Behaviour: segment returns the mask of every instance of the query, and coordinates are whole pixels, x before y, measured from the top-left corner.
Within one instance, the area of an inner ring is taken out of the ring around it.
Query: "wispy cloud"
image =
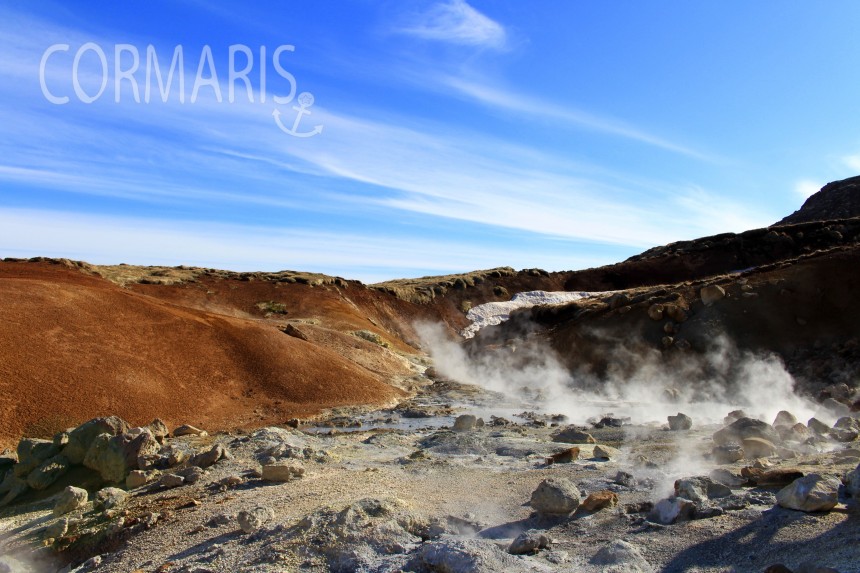
[[[794,185],[794,190],[797,195],[804,199],[809,197],[820,190],[823,184],[805,179],[796,182]]]
[[[845,156],[842,160],[844,164],[854,171],[858,174],[860,174],[860,153],[857,154]]]
[[[507,34],[503,26],[480,12],[463,0],[449,0],[445,2],[438,2],[426,11],[412,16],[409,22],[394,29],[397,32],[423,39],[457,44],[501,49],[506,45]]]

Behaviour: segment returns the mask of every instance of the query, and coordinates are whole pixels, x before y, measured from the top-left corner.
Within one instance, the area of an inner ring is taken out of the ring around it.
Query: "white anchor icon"
[[[307,109],[314,104],[314,96],[309,92],[302,92],[297,99],[299,105],[292,108],[297,113],[291,129],[287,128],[280,119],[281,113],[276,107],[272,113],[276,123],[283,132],[296,137],[307,138],[322,133],[323,125],[316,125],[313,130],[306,132],[298,132],[299,125],[304,115],[310,115],[312,112]]]

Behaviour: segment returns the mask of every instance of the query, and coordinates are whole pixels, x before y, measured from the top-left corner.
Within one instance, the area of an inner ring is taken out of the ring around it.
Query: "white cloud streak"
[[[434,4],[430,9],[422,13],[414,15],[411,21],[400,27],[396,28],[395,32],[423,39],[462,45],[475,46],[496,49],[501,49],[505,47],[507,35],[503,26],[475,9],[463,0],[450,0]]]

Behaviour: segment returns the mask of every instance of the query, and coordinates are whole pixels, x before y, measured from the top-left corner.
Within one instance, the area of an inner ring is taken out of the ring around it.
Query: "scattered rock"
[[[113,487],[109,487],[99,490],[96,494],[94,500],[94,507],[98,509],[112,509],[121,506],[125,501],[128,495],[127,492],[121,489]]]
[[[189,461],[189,465],[197,466],[201,468],[206,468],[212,466],[218,461],[226,456],[227,449],[221,444],[216,444],[206,451],[193,456]]]
[[[622,540],[615,540],[602,547],[592,559],[591,563],[597,565],[619,567],[611,569],[615,571],[629,573],[652,573],[654,570],[637,548],[631,544]]]
[[[746,438],[742,440],[742,445],[745,459],[751,459],[764,458],[772,456],[776,454],[776,446],[770,441],[765,439],[752,437],[754,438]]]
[[[567,426],[567,427],[559,431],[552,435],[552,440],[555,442],[578,444],[587,444],[596,443],[596,441],[591,434],[585,432],[575,426]]]
[[[475,428],[477,423],[477,418],[473,415],[468,414],[464,414],[457,417],[454,422],[452,429],[455,431],[467,431],[471,430]]]
[[[702,301],[705,306],[710,306],[725,297],[725,291],[720,285],[709,285],[704,287],[700,291],[700,296]]]
[[[756,419],[744,417],[736,420],[713,435],[714,442],[718,445],[739,444],[744,440],[750,438],[758,438],[767,440],[774,444],[779,443],[780,439],[777,432],[770,424]]]
[[[687,430],[691,429],[692,425],[692,418],[684,414],[679,412],[676,416],[668,416],[668,421],[670,430],[675,431]]]
[[[783,427],[781,426],[788,427],[794,426],[798,422],[796,417],[788,411],[782,410],[777,415],[772,425],[776,428]]]
[[[242,531],[246,533],[252,533],[260,528],[266,523],[274,519],[275,515],[274,510],[270,507],[257,507],[248,511],[241,511],[237,516],[237,520]]]
[[[522,533],[512,542],[508,549],[509,553],[515,555],[529,555],[537,553],[540,549],[548,549],[551,545],[551,541],[548,536],[541,532],[533,530],[529,530]]]
[[[288,482],[303,477],[305,473],[305,468],[297,462],[280,461],[262,466],[262,479],[267,481]]]
[[[546,464],[561,463],[570,463],[578,459],[580,454],[580,448],[576,447],[572,447],[552,454],[546,459]]]
[[[159,485],[167,489],[174,488],[181,486],[185,483],[185,478],[181,476],[174,474],[169,473],[163,475],[159,481]]]
[[[47,488],[68,471],[71,465],[69,460],[63,454],[59,454],[50,458],[44,462],[27,476],[26,480],[29,487],[35,490],[43,490]]]
[[[621,456],[621,452],[617,449],[610,446],[602,445],[603,444],[594,446],[593,457],[597,459],[614,460],[618,460]]]
[[[730,445],[715,446],[712,450],[712,456],[717,464],[729,464],[744,459],[744,451],[742,447],[734,444],[728,444]]]
[[[153,470],[146,471],[144,470],[132,470],[126,478],[126,487],[129,489],[134,489],[142,486],[155,480],[159,477],[160,472]]]
[[[581,503],[581,508],[589,512],[595,512],[607,508],[611,508],[617,506],[619,499],[617,493],[607,490],[602,490],[593,492]]]
[[[207,436],[208,433],[200,429],[190,425],[182,425],[176,428],[173,433],[173,437],[179,437],[191,435],[198,436]]]
[[[835,507],[838,502],[838,492],[840,485],[839,481],[834,478],[822,476],[818,474],[810,474],[796,480],[778,492],[776,498],[779,505],[785,508],[807,512],[828,511]]]
[[[578,489],[572,482],[565,478],[547,478],[541,482],[531,495],[530,505],[540,514],[549,515],[566,515],[576,510],[580,503],[580,493]]]
[[[696,509],[695,504],[690,500],[682,498],[666,498],[658,502],[648,514],[648,520],[659,524],[668,525],[681,521],[692,519]]]
[[[78,465],[82,464],[87,453],[96,438],[103,433],[113,436],[125,433],[129,428],[128,422],[116,416],[110,416],[92,419],[77,427],[69,433],[68,442],[62,452],[72,464]]]
[[[56,517],[76,510],[85,506],[88,501],[88,494],[86,490],[72,486],[67,486],[58,496],[53,509],[53,513]]]

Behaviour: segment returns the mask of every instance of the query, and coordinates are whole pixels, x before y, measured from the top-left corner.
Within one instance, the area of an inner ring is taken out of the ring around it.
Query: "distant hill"
[[[819,191],[808,198],[799,210],[779,221],[776,225],[782,225],[806,222],[853,218],[860,217],[860,175],[850,178],[829,183]]]

